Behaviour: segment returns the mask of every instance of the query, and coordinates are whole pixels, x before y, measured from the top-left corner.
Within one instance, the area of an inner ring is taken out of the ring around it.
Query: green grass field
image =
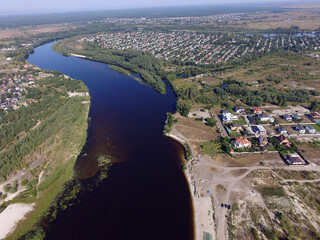
[[[213,141],[209,142],[205,142],[201,143],[201,147],[204,154],[222,154],[225,152],[220,148],[222,147],[220,141],[216,141],[212,142]]]

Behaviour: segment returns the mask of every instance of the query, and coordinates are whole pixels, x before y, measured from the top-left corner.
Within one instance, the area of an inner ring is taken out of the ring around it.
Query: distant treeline
[[[8,28],[24,26],[65,23],[78,22],[96,21],[108,18],[120,18],[151,17],[151,18],[168,17],[202,16],[218,14],[235,13],[249,13],[266,11],[275,12],[281,12],[286,9],[270,4],[265,5],[259,4],[255,4],[255,6],[243,4],[237,4],[237,6],[233,5],[213,5],[169,7],[148,8],[134,9],[111,10],[99,11],[87,11],[79,12],[59,13],[37,14],[11,15],[4,15],[0,16],[0,28]]]

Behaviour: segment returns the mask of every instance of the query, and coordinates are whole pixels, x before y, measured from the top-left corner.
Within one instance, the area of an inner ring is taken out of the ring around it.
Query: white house
[[[316,133],[316,129],[312,126],[309,125],[305,127],[305,130],[308,132],[306,133],[312,134]]]
[[[288,121],[292,121],[292,117],[288,114],[285,114],[281,117],[285,120]]]
[[[274,118],[264,113],[260,114],[257,116],[260,121],[263,122],[274,122]]]
[[[299,155],[297,154],[290,154],[292,155],[288,155],[287,158],[288,163],[292,165],[302,165],[303,163],[303,162]]]
[[[301,119],[301,116],[298,114],[294,114],[293,113],[292,118],[297,120]]]
[[[305,128],[299,125],[295,127],[295,129],[298,133],[303,134],[306,132]]]
[[[227,110],[223,110],[222,113],[222,118],[223,122],[232,122],[234,120],[238,120],[238,116],[236,116],[231,113],[230,112],[230,111],[226,109]]]
[[[241,114],[245,112],[245,110],[243,106],[239,105],[235,107],[233,108],[235,109],[233,109],[236,113]]]
[[[266,134],[266,129],[261,125],[255,125],[257,126],[252,126],[252,131],[255,133]]]
[[[278,133],[280,133],[280,135],[282,135],[287,134],[287,130],[284,128],[281,127],[277,129]]]

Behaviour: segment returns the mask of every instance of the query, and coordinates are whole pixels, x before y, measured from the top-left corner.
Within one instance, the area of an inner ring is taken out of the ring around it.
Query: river
[[[109,68],[107,64],[100,63],[74,57],[66,57],[54,52],[51,48],[54,43],[50,43],[36,48],[33,54],[29,55],[28,62],[44,69],[60,71],[73,78],[82,80],[88,87],[91,95],[90,126],[84,156],[78,158],[75,168],[77,179],[90,179],[98,172],[97,159],[100,154],[107,154],[111,156],[114,163],[110,169],[109,176],[91,195],[81,198],[81,203],[69,209],[60,217],[46,228],[47,239],[149,239],[155,240],[178,239],[189,240],[193,239],[193,219],[192,202],[188,185],[181,167],[184,152],[182,146],[173,140],[162,135],[162,131],[167,112],[175,112],[175,94],[167,87],[167,94],[160,94],[147,85],[142,84],[130,77],[119,73]]]

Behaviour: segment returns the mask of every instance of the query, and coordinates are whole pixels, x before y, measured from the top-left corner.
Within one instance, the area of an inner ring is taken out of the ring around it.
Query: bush
[[[264,196],[270,197],[274,196],[283,197],[285,196],[285,193],[282,187],[265,187],[261,189],[261,194]]]
[[[216,120],[213,118],[206,118],[207,125],[211,127],[214,127],[216,124]]]
[[[21,181],[21,185],[24,186],[29,182],[27,181],[29,180],[25,179]]]

